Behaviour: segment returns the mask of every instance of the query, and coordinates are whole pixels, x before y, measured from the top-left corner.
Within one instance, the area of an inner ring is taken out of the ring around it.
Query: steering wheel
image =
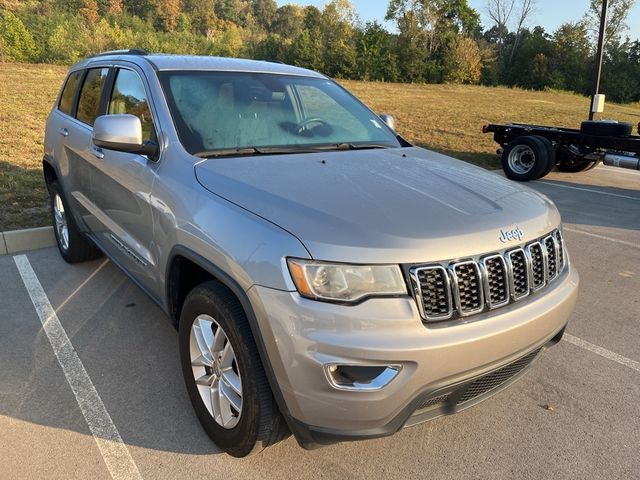
[[[301,135],[305,130],[310,132],[309,125],[317,124],[318,126],[325,127],[332,130],[332,129],[329,123],[317,117],[313,117],[305,120],[301,122],[296,125],[296,134]]]

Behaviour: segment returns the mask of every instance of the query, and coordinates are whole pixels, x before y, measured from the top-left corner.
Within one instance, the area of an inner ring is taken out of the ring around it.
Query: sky
[[[533,25],[542,25],[548,32],[552,32],[562,23],[579,20],[588,9],[589,0],[537,0],[537,8],[529,23]],[[388,0],[350,0],[356,8],[363,21],[375,20],[384,23]],[[640,39],[640,0],[636,0],[636,4],[629,16],[627,23],[630,27],[629,36],[635,39]],[[470,5],[482,14],[483,26],[489,24],[486,14],[486,0],[468,0]],[[278,4],[296,3],[302,5],[314,5],[320,7],[327,3],[327,0],[277,0]]]

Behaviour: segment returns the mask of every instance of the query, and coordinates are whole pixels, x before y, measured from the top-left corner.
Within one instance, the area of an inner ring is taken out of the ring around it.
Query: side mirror
[[[110,150],[146,155],[152,158],[157,154],[157,145],[151,142],[143,142],[142,137],[142,126],[139,118],[133,115],[127,114],[116,114],[114,115],[104,115],[97,118],[94,124],[92,138],[93,143],[98,147]]]
[[[395,119],[392,115],[386,114],[380,114],[379,117],[391,130],[395,131],[396,129],[396,123]]]

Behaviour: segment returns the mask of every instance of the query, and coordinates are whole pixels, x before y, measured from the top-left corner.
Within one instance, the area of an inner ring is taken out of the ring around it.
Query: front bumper
[[[459,391],[476,378],[501,368],[559,339],[573,310],[577,295],[578,273],[569,266],[550,288],[512,305],[464,319],[425,325],[420,318],[415,302],[411,297],[372,299],[356,306],[343,306],[304,299],[295,293],[254,286],[248,292],[273,371],[288,412],[290,425],[299,442],[305,446],[389,435],[406,425],[410,425],[465,408],[495,393],[520,376],[521,372],[496,388],[460,405],[456,405],[455,395],[446,402],[423,408],[428,399]],[[327,380],[323,366],[330,363],[374,365],[387,364],[401,365],[402,369],[396,378],[383,389],[371,391],[347,391],[334,389]]]

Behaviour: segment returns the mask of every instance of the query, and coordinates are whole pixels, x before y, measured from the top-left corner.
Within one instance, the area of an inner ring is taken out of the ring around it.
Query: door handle
[[[97,147],[91,147],[90,150],[93,155],[97,158],[99,159],[103,159],[105,155],[101,149]]]
[[[67,129],[68,128],[60,128],[58,133],[64,137],[66,137],[70,134],[69,133]]]

